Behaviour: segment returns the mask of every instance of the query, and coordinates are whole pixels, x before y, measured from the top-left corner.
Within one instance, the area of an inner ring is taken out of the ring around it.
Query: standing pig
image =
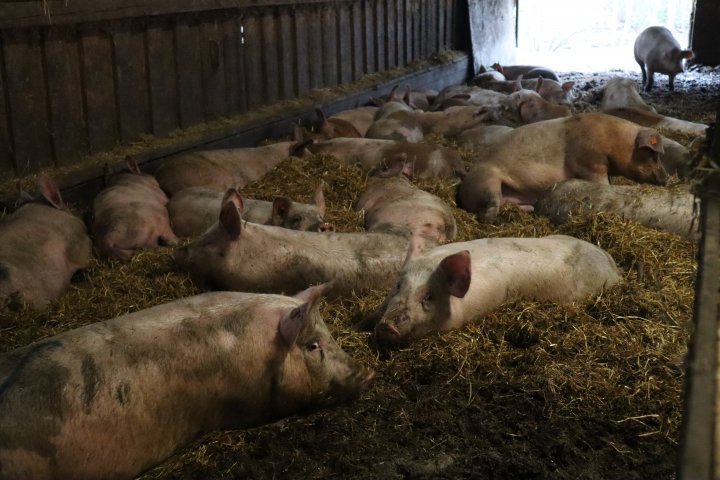
[[[278,164],[291,156],[302,156],[305,147],[310,141],[301,142],[282,142],[254,148],[241,148],[218,150],[197,151],[178,156],[164,161],[155,173],[155,177],[164,191],[170,196],[183,189],[194,186],[212,186],[221,191],[225,191],[229,188],[240,188],[255,180],[260,178]]]
[[[27,202],[0,222],[0,299],[17,299],[36,308],[41,308],[60,296],[66,291],[75,272],[85,268],[89,265],[92,252],[92,244],[85,225],[79,218],[64,210],[64,205],[58,187],[48,178],[40,174],[38,181],[41,195],[46,204],[40,200]]]
[[[374,316],[383,315],[375,326],[375,335],[380,342],[391,345],[401,345],[435,332],[457,329],[466,324],[475,322],[501,304],[518,300],[550,300],[560,302],[570,302],[583,299],[622,280],[614,261],[607,252],[587,242],[563,234],[539,238],[488,238],[439,246],[426,252],[413,241],[395,288],[376,312],[370,315],[370,324]]]
[[[588,113],[571,117],[539,122],[519,127],[505,135],[502,141],[492,146],[464,177],[457,191],[457,202],[460,207],[477,214],[481,220],[491,221],[495,219],[500,205],[507,202],[518,204],[523,208],[531,211],[535,202],[550,185],[566,179],[577,178],[599,183],[609,184],[609,175],[621,175],[635,181],[664,185],[668,177],[659,159],[659,154],[663,153],[662,139],[655,130],[644,128],[626,120],[600,113]]]
[[[641,69],[643,83],[646,91],[650,91],[653,86],[655,72],[668,75],[668,86],[670,91],[674,91],[674,80],[676,75],[684,71],[683,60],[693,59],[693,52],[689,50],[682,50],[679,44],[667,28],[659,26],[653,26],[645,29],[637,38],[634,45],[634,56]]]
[[[296,292],[316,283],[332,282],[330,292],[334,296],[376,288],[388,287],[402,264],[410,236],[391,233],[323,233],[288,230],[272,226],[260,225],[242,221],[243,202],[240,197],[231,195],[221,209],[219,222],[191,244],[176,250],[175,259],[180,266],[201,282],[207,281],[219,289],[258,292]]]
[[[160,188],[155,178],[151,175],[141,173],[136,163],[129,159],[127,165],[130,172],[115,174],[109,178],[109,186],[99,193],[93,202],[91,229],[97,249],[107,257],[128,260],[140,249],[155,248],[161,245],[173,245],[177,243],[177,238],[170,225],[167,208],[168,198]]]
[[[382,231],[389,225],[407,229],[414,234],[422,233],[441,244],[452,240],[456,234],[456,223],[450,207],[438,197],[416,187],[396,167],[395,171],[388,172],[369,179],[367,188],[360,197],[355,207],[356,211],[364,211],[364,224],[368,231]]]
[[[385,166],[391,168],[397,164],[407,163],[413,165],[413,175],[422,178],[436,178],[440,179],[453,178],[464,175],[466,168],[464,162],[458,154],[451,149],[435,145],[403,142],[381,139],[369,139],[338,138],[327,141],[311,144],[307,149],[314,154],[327,154],[346,164],[359,164],[362,169],[366,171]]]
[[[315,193],[315,205],[294,202],[288,197],[276,197],[272,202],[268,201],[248,199],[244,200],[245,211],[243,216],[244,220],[255,223],[273,225],[295,230],[319,231],[324,224],[323,219],[325,211],[325,205],[322,184]],[[224,193],[208,187],[190,187],[179,192],[171,198],[168,204],[168,211],[172,227],[177,235],[185,237],[192,237],[200,235],[217,221],[221,207],[225,203],[228,193]],[[236,189],[230,189],[234,194],[239,195]]]
[[[695,214],[699,210],[695,196],[687,191],[678,191],[649,186],[607,185],[592,183],[581,180],[568,180],[550,187],[542,198],[536,203],[535,212],[548,217],[553,223],[560,224],[566,222],[571,215],[587,215],[602,212],[614,213],[624,218],[630,219],[646,226],[676,234],[691,240],[697,240],[699,236],[699,221]]]
[[[214,292],[193,296],[73,330],[0,355],[0,479],[99,478],[132,479],[210,430],[255,427],[311,408],[353,399],[368,387],[374,373],[358,364],[335,343],[317,309],[321,286],[309,289],[296,297],[227,292]]]

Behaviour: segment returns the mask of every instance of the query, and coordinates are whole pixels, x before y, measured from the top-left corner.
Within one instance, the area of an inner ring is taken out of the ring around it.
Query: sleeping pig
[[[0,479],[101,478],[130,479],[157,464],[188,443],[212,430],[246,428],[269,423],[293,414],[355,398],[369,386],[374,372],[357,364],[334,341],[318,311],[318,299],[323,287],[318,285],[294,297],[230,292],[212,292],[190,297],[72,330],[0,355]]]
[[[55,183],[45,176],[40,174],[38,181],[41,198],[36,201],[21,191],[24,203],[17,210],[0,221],[0,300],[18,300],[40,309],[61,295],[67,290],[74,272],[88,267],[92,253],[92,243],[82,220],[65,210],[61,195]]]
[[[563,234],[539,238],[489,238],[443,245],[427,251],[413,241],[395,287],[377,311],[367,317],[369,325],[381,315],[375,326],[375,336],[379,342],[391,345],[402,345],[432,333],[456,329],[466,324],[475,322],[501,304],[518,300],[550,300],[558,302],[570,302],[584,299],[621,280],[615,263],[607,252],[587,242]]]
[[[91,228],[95,245],[100,253],[107,257],[128,260],[140,249],[155,248],[161,245],[175,245],[177,238],[170,225],[167,207],[168,199],[152,175],[142,173],[134,160],[127,160],[128,171],[108,176],[108,186],[97,195],[93,202]]]
[[[245,208],[243,219],[250,222],[278,226],[295,230],[318,231],[324,226],[325,201],[321,184],[316,191],[313,205],[294,202],[290,198],[283,196],[277,197],[272,201],[256,200],[245,198],[243,203]],[[185,237],[192,237],[200,235],[217,221],[221,207],[225,202],[228,192],[220,192],[210,187],[190,187],[179,192],[172,197],[168,204],[168,211],[172,228],[177,235]],[[235,189],[235,194],[239,194]]]
[[[659,159],[659,154],[663,153],[662,139],[657,132],[625,120],[601,113],[588,113],[565,118],[543,121],[519,127],[510,132],[480,156],[457,188],[457,206],[477,214],[480,220],[494,222],[500,205],[507,202],[518,204],[521,208],[531,211],[534,204],[547,187],[562,180],[577,178],[608,185],[610,175],[622,175],[634,181],[664,185],[668,177]]]

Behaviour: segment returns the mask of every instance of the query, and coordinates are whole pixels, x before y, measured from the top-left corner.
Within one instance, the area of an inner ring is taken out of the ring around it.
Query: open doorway
[[[518,0],[517,63],[543,65],[559,71],[571,71],[588,72],[616,69],[635,70],[639,68],[633,57],[633,44],[638,34],[648,26],[659,25],[670,29],[682,48],[688,48],[690,41],[690,26],[695,0],[598,0],[594,1],[560,0]]]

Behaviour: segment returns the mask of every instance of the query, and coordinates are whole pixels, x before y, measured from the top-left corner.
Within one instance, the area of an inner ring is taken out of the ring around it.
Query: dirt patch
[[[518,302],[502,307],[471,327],[427,338],[401,350],[378,350],[368,333],[351,328],[355,319],[379,305],[385,293],[379,291],[322,304],[322,314],[342,347],[378,372],[372,388],[356,402],[248,430],[211,433],[147,473],[143,478],[303,478],[402,479],[407,478],[674,479],[681,417],[684,355],[692,316],[697,245],[610,215],[579,220],[558,229],[543,218],[509,207],[502,209],[500,225],[481,224],[465,211],[454,209],[459,226],[459,240],[493,236],[536,236],[565,232],[608,249],[623,271],[624,283],[586,301],[565,307],[548,302]],[[171,261],[167,247],[137,255],[129,264],[95,260],[87,271],[79,274],[67,295],[42,312],[4,310],[0,314],[9,319],[0,329],[0,352],[55,333],[201,291]],[[298,200],[308,200],[320,179],[325,179],[329,219],[344,231],[359,231],[362,219],[350,210],[365,183],[361,173],[355,168],[339,169],[321,155],[284,163],[266,177],[247,188],[245,192],[266,199],[280,190]],[[654,92],[642,95],[662,113],[704,123],[714,120],[720,86],[720,70],[709,69],[703,74],[679,76],[674,94],[668,93],[660,80]],[[639,77],[633,72],[604,72],[593,74],[563,74],[562,78],[575,80],[581,109],[591,109],[599,102],[598,91],[611,75]],[[421,186],[454,204],[453,182],[422,182]]]

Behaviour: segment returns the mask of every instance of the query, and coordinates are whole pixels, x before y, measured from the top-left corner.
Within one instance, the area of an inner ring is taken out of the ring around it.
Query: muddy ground
[[[549,302],[519,302],[505,306],[468,328],[428,338],[400,350],[381,350],[373,344],[370,333],[353,329],[353,322],[382,301],[384,291],[323,304],[322,313],[344,349],[377,371],[373,387],[354,403],[293,417],[258,429],[211,433],[145,474],[142,478],[294,478],[403,479],[407,478],[570,479],[674,479],[682,410],[683,362],[692,314],[697,245],[608,215],[581,219],[561,228],[533,215],[506,207],[500,225],[483,225],[461,210],[455,210],[462,240],[486,236],[536,236],[560,232],[575,235],[609,250],[622,270],[625,283],[587,301],[563,307]],[[89,270],[77,276],[68,294],[44,312],[0,311],[10,319],[0,326],[0,352],[51,334],[200,291],[171,261],[169,248],[141,254],[128,264],[95,260]],[[360,230],[360,219],[349,212],[362,184],[343,175],[361,175],[357,171],[337,169],[325,158],[287,164],[245,191],[261,198],[281,189],[298,200],[308,200],[319,177],[327,180],[328,219],[348,230]],[[676,93],[668,93],[664,80],[659,78],[654,92],[642,95],[661,113],[706,123],[714,120],[720,96],[720,69],[701,68],[676,78]],[[605,72],[593,74],[562,74],[563,79],[575,80],[581,109],[592,109],[602,86],[611,75],[639,76],[634,72]],[[421,185],[451,202],[453,184],[439,182]],[[293,184],[280,185],[288,171]]]

